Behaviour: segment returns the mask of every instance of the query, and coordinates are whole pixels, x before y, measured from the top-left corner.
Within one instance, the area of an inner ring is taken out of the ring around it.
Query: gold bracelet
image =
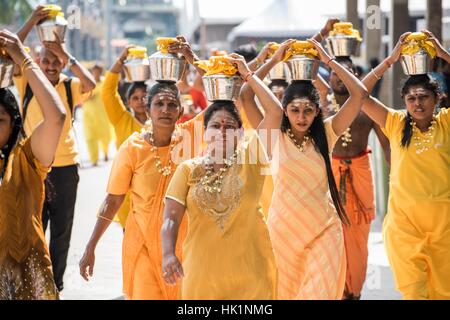
[[[25,74],[26,71],[31,70],[40,70],[39,66],[33,61],[30,62],[25,65],[23,71],[22,69],[22,74]]]
[[[25,67],[33,62],[32,58],[28,57],[26,58],[22,61],[22,63],[20,69],[22,71],[22,75],[23,74]]]
[[[321,41],[325,40],[323,35],[322,34],[320,29],[318,33],[321,38]]]
[[[377,80],[380,80],[382,78],[380,77],[376,74],[374,69],[372,67],[372,71],[371,71]]]
[[[114,222],[114,221],[99,214],[97,214],[97,218],[99,218],[109,222]]]

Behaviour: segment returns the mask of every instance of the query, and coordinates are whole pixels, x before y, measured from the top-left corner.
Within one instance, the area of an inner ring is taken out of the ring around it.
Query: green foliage
[[[0,19],[0,23],[5,24],[10,24],[17,21],[24,21],[30,16],[32,12],[32,8],[28,0],[16,0],[12,1],[8,0],[0,0],[0,13],[1,11]]]

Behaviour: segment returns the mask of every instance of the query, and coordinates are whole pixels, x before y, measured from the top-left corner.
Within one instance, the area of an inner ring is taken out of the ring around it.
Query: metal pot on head
[[[220,100],[235,101],[238,99],[243,82],[242,78],[240,76],[236,75],[230,77],[223,74],[215,74],[213,75],[205,76],[202,78],[206,96],[209,101],[216,101]]]
[[[358,56],[359,49],[361,42],[356,38],[352,36],[344,35],[337,35],[335,36],[331,36],[326,39],[327,45],[328,50],[330,54],[336,57],[346,56]]]
[[[124,62],[124,67],[126,78],[128,82],[144,82],[150,79],[150,72],[149,61],[147,55],[147,49],[142,47],[138,47],[129,49],[129,54],[125,63]]]
[[[61,40],[64,40],[68,24],[67,20],[64,17],[61,7],[54,5],[49,5],[45,7],[47,7],[50,12],[48,18],[38,23],[36,27],[39,38],[41,42],[47,41],[51,42],[55,42],[57,40],[54,33],[56,32]]]
[[[272,68],[267,76],[267,77],[270,81],[277,80],[286,80],[287,82],[289,71],[286,65],[282,62],[281,62],[277,64]]]
[[[403,70],[405,74],[410,76],[415,75],[426,74],[432,71],[432,64],[433,60],[427,52],[423,48],[416,53],[412,55],[408,55],[404,54],[400,56],[400,60]]]
[[[285,63],[289,70],[290,75],[290,79],[294,81],[297,80],[314,80],[317,76],[319,68],[320,62],[318,59],[311,58],[304,55],[295,55],[288,59]]]
[[[178,56],[177,54],[165,53],[158,51],[149,57],[151,75],[151,79],[156,81],[160,81],[177,82],[182,78],[184,73],[187,69],[187,61],[183,58]]]

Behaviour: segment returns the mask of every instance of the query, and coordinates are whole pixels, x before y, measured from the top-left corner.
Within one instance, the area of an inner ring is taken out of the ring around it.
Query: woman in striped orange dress
[[[342,226],[342,222],[347,223],[347,218],[343,207],[339,200],[339,196],[332,172],[329,155],[338,137],[351,123],[360,111],[361,106],[367,95],[367,91],[360,81],[328,55],[316,40],[308,40],[317,51],[322,61],[338,74],[350,92],[350,97],[336,115],[324,121],[319,106],[319,96],[311,81],[293,81],[286,89],[278,119],[271,117],[270,121],[262,121],[259,128],[269,130],[279,129],[281,124],[281,132],[268,149],[268,153],[272,156],[272,171],[274,182],[274,192],[269,212],[268,223],[278,268],[278,299],[341,299],[344,290],[346,270],[346,262]],[[283,44],[270,61],[256,73],[261,76],[282,60],[292,41],[288,41]],[[253,112],[246,113],[255,115],[255,104],[247,104],[247,108],[252,108]]]

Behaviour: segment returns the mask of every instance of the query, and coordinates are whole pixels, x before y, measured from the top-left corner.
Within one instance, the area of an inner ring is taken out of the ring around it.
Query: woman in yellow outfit
[[[122,144],[114,161],[107,190],[108,194],[99,212],[97,222],[80,264],[80,272],[85,280],[92,276],[95,259],[95,249],[99,240],[108,227],[117,211],[122,204],[126,194],[130,193],[132,203],[126,225],[122,251],[123,290],[127,298],[140,300],[145,299],[157,300],[164,299],[176,299],[178,295],[178,287],[169,286],[164,283],[161,270],[162,256],[160,233],[162,222],[162,205],[166,188],[179,161],[178,156],[191,158],[195,150],[194,140],[203,133],[194,130],[201,127],[202,113],[193,119],[178,126],[175,125],[183,112],[180,101],[179,92],[175,84],[169,83],[158,83],[149,89],[146,113],[152,124],[147,126],[139,133],[134,133]],[[188,62],[192,63],[196,58],[184,39],[171,45],[168,51],[182,53]],[[181,244],[176,252],[181,260]],[[184,226],[180,232],[180,238],[184,238]]]
[[[91,70],[91,71],[95,78],[96,82],[96,87],[92,93],[91,97],[83,103],[83,119],[84,133],[89,154],[91,163],[96,167],[99,157],[99,145],[103,152],[105,161],[108,161],[108,157],[109,145],[112,139],[112,128],[109,122],[102,99],[103,83],[102,75],[103,69],[100,65],[95,65]]]
[[[128,109],[124,104],[118,92],[118,87],[120,79],[120,75],[125,61],[128,55],[128,50],[135,46],[128,46],[123,51],[121,55],[106,74],[104,81],[102,93],[103,104],[110,123],[113,126],[116,138],[116,146],[118,150],[123,142],[135,132],[140,132],[147,120],[147,116],[145,112],[146,96],[146,92],[147,88],[146,84],[142,82],[134,83],[130,86],[127,92],[127,101]],[[126,221],[130,207],[129,195],[127,195],[123,203],[117,213],[117,217],[122,227],[125,228]]]
[[[388,209],[383,226],[384,240],[389,260],[394,273],[397,288],[405,299],[450,299],[450,179],[449,175],[450,161],[450,114],[448,109],[443,109],[435,116],[435,108],[439,100],[438,84],[426,74],[411,76],[402,88],[402,96],[406,105],[406,112],[391,109],[373,97],[367,100],[362,110],[379,125],[390,141],[391,155],[390,191]],[[377,81],[390,66],[398,60],[409,35],[405,33],[400,39],[392,54],[364,78],[364,82],[370,91]],[[450,63],[450,55],[429,31],[424,30],[425,34],[433,44],[439,57]]]
[[[207,150],[205,156],[186,161],[179,166],[170,183],[166,195],[163,225],[161,231],[163,254],[163,277],[168,284],[176,285],[182,277],[181,299],[276,299],[277,275],[275,259],[266,222],[258,200],[261,194],[267,172],[267,158],[256,134],[250,136],[244,135],[241,118],[234,103],[219,101],[212,104],[205,113],[204,122]],[[272,93],[248,68],[243,57],[232,53],[230,62],[236,64],[242,77],[248,80],[262,104],[271,104],[275,108],[281,108],[280,103]],[[185,210],[188,218],[187,236],[183,248],[183,265],[176,255],[176,245],[180,245],[180,232]],[[272,117],[270,111],[265,117]]]

